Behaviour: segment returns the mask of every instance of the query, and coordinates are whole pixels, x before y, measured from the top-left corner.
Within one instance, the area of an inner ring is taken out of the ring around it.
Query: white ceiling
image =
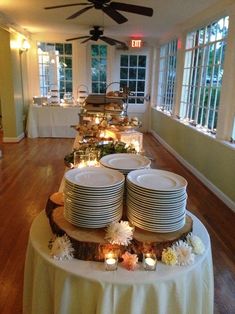
[[[154,12],[153,17],[146,17],[139,15],[123,12],[119,12],[128,18],[128,22],[122,24],[118,24],[101,11],[93,8],[80,16],[72,20],[66,20],[66,18],[84,6],[80,6],[51,10],[43,10],[44,7],[49,6],[73,3],[83,3],[87,0],[56,0],[52,1],[44,0],[0,0],[0,11],[2,18],[7,19],[10,23],[18,25],[26,31],[33,34],[46,33],[58,33],[66,35],[87,35],[87,34],[92,25],[99,25],[104,26],[106,36],[130,37],[137,35],[147,38],[154,38],[158,39],[163,37],[180,27],[181,24],[191,20],[191,18],[217,6],[234,2],[234,0],[147,0],[143,1],[139,0],[116,0],[116,2],[123,2],[132,4],[145,6],[153,8]]]

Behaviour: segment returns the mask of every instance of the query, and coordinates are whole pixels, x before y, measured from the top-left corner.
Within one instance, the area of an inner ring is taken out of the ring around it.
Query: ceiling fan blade
[[[67,18],[66,17],[67,20],[72,19],[73,19],[79,16],[83,13],[87,11],[92,8],[93,8],[93,5],[92,5],[88,7],[86,7],[78,11]]]
[[[111,2],[110,5],[110,7],[116,10],[118,10],[132,13],[148,16],[150,16],[150,18],[153,14],[153,10],[152,8],[136,5],[129,4],[117,2]]]
[[[103,12],[105,12],[108,16],[114,20],[119,24],[126,23],[124,22],[129,21],[125,17],[110,6],[106,6],[108,7],[102,7]]]
[[[100,39],[101,40],[105,42],[110,45],[115,45],[115,41],[112,39],[105,36],[101,36]]]
[[[44,9],[48,10],[49,9],[54,9],[68,7],[72,6],[85,5],[90,5],[90,3],[74,3],[72,4],[68,4],[60,5],[45,7]]]
[[[82,39],[90,37],[91,36],[80,36],[82,37],[78,37],[66,39],[66,41],[71,41],[79,39]]]
[[[92,39],[93,37],[92,36],[90,37],[80,43],[85,43],[89,41],[90,40],[94,40]]]

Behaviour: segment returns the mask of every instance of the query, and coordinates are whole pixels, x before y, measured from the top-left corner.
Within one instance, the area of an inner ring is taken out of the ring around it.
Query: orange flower
[[[136,254],[132,254],[126,251],[125,254],[122,255],[123,260],[122,264],[126,269],[130,270],[134,270],[136,267],[138,262],[138,258]]]

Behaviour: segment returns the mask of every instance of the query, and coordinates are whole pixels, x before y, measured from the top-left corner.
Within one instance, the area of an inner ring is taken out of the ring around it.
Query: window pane
[[[99,93],[98,83],[92,83],[92,92],[95,93]]]
[[[72,70],[70,69],[66,69],[65,72],[65,80],[68,81],[72,81]]]
[[[72,55],[72,44],[66,44],[64,45],[65,49],[65,54],[68,55]]]
[[[120,63],[121,67],[125,67],[123,66],[128,67],[128,56],[126,55],[122,55],[121,58],[121,62]]]
[[[107,55],[107,46],[103,45],[100,45],[100,56],[106,59]]]
[[[138,69],[138,79],[145,79],[145,69]]]
[[[92,57],[98,56],[99,54],[99,49],[98,45],[91,45],[91,51]]]
[[[67,68],[72,68],[72,58],[66,57],[65,58],[65,66],[67,66]]]
[[[137,65],[137,56],[135,56],[131,55],[130,58],[130,66],[132,67],[136,67]]]
[[[93,68],[92,69],[92,81],[98,81],[99,80],[98,71],[97,69]]]
[[[62,54],[63,56],[64,52],[64,48],[63,44],[55,44],[55,50],[59,52],[59,54]]]
[[[134,80],[130,81],[129,80],[129,85],[130,91],[135,92],[136,90],[136,81],[132,81]]]
[[[138,65],[140,67],[146,67],[146,56],[139,56]]]
[[[128,69],[126,68],[121,68],[120,71],[121,71],[120,74],[120,78],[125,79],[129,78],[128,77]]]
[[[137,90],[139,91],[143,91],[144,93],[145,86],[145,82],[143,81],[138,81]]]
[[[136,79],[137,69],[135,68],[130,68],[129,71],[129,79]]]
[[[72,82],[66,82],[65,88],[66,90],[66,92],[72,92]]]
[[[105,93],[106,89],[106,83],[105,82],[101,82],[100,85],[100,93]]]
[[[101,68],[100,73],[100,80],[104,82],[106,82],[106,67],[102,67],[104,68]]]

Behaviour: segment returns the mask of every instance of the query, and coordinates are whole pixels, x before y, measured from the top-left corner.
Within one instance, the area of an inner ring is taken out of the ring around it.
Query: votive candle
[[[109,253],[105,254],[105,269],[108,271],[113,271],[117,269],[118,263],[118,259],[116,255],[112,253]]]
[[[143,258],[144,269],[147,270],[153,271],[156,270],[156,266],[157,262],[156,255],[153,253],[144,253]]]

